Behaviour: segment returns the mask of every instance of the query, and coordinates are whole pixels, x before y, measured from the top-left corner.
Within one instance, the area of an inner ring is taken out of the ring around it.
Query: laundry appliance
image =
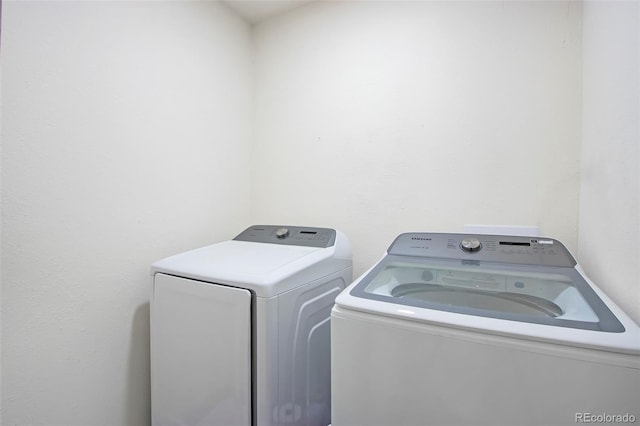
[[[492,235],[470,235],[435,233],[406,233],[397,237],[381,260],[337,297],[332,313],[332,426],[359,425],[554,425],[589,423],[631,423],[640,420],[640,331],[637,325],[590,280],[564,245],[555,239]]]
[[[150,312],[151,344],[151,399],[152,421],[153,425],[244,425],[310,425],[325,426],[330,423],[330,310],[336,297],[352,280],[352,257],[349,243],[345,235],[334,229],[292,226],[251,226],[233,239],[160,260],[151,266],[152,292]]]

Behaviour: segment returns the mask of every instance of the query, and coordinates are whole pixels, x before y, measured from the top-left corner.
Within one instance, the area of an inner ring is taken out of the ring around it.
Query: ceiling
[[[223,0],[231,8],[246,20],[253,24],[283,13],[305,4],[317,0]]]

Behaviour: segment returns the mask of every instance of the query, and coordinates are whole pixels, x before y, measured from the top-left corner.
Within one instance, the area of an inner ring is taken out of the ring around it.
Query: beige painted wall
[[[581,70],[581,3],[553,2],[373,2],[322,2],[305,6],[256,26],[256,106],[252,209],[255,222],[291,222],[340,227],[353,241],[356,276],[375,262],[398,233],[410,231],[462,232],[464,224],[533,225],[576,250],[580,162]]]
[[[91,425],[149,425],[149,264],[156,259],[217,240],[230,238],[247,223],[249,206],[249,167],[251,132],[251,27],[218,2],[2,2],[2,424]]]
[[[636,2],[610,2],[588,1],[584,5],[583,79],[584,83],[582,132],[579,240],[579,256],[585,270],[600,287],[636,321],[640,323],[640,197],[640,4]]]

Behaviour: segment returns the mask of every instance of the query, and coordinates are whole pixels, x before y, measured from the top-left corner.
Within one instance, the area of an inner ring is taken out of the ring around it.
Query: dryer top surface
[[[162,273],[207,282],[227,285],[250,289],[262,297],[271,297],[301,285],[350,267],[352,263],[350,247],[344,235],[338,231],[321,228],[288,227],[289,233],[284,239],[276,236],[275,231],[285,227],[270,227],[266,231],[256,237],[245,231],[233,240],[225,241],[175,255],[155,262],[151,267],[151,274]],[[305,230],[317,230],[316,234],[304,233],[300,235],[300,240],[295,240],[300,231]],[[287,238],[291,238],[291,244],[283,243]],[[270,243],[269,238],[278,239]]]

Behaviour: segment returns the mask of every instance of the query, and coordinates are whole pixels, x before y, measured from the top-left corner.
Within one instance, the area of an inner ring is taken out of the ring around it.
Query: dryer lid
[[[331,257],[332,251],[326,248],[269,244],[230,240],[186,252],[163,259],[152,264],[151,273],[162,273],[214,283],[246,288],[253,291],[259,296],[270,297],[300,285],[301,280],[307,281],[318,277],[310,272],[310,267]],[[296,274],[304,274],[309,275],[296,280],[289,279]]]
[[[349,243],[344,234],[334,229],[313,227],[264,225],[256,225],[248,228],[232,240],[222,242],[175,255],[155,262],[151,267],[151,274],[162,273],[216,284],[220,284],[249,289],[258,297],[272,297],[340,271],[350,271],[352,266],[351,250]]]

